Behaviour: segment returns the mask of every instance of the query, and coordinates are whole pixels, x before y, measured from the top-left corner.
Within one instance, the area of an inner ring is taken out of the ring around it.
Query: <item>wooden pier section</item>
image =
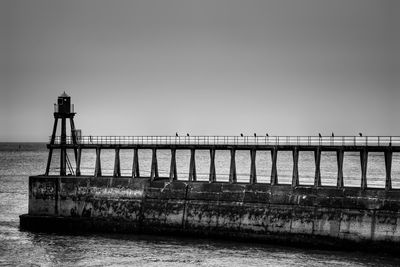
[[[229,183],[237,183],[236,160],[236,151],[242,150],[249,151],[250,159],[250,171],[249,184],[257,184],[256,161],[257,151],[270,151],[272,163],[270,178],[270,185],[279,185],[279,171],[277,167],[277,156],[280,151],[292,151],[293,163],[292,187],[299,186],[299,175],[298,171],[299,161],[299,153],[303,151],[311,151],[314,155],[315,170],[314,187],[321,187],[321,152],[335,152],[337,160],[337,188],[344,188],[343,174],[344,152],[356,152],[360,154],[361,174],[361,189],[366,190],[368,177],[367,173],[368,157],[369,152],[382,152],[384,156],[386,177],[385,184],[385,190],[392,190],[391,171],[393,153],[400,152],[400,137],[363,136],[258,136],[136,136],[51,136],[48,148],[50,152],[45,175],[49,175],[52,151],[60,150],[62,154],[69,149],[75,150],[76,164],[75,175],[80,176],[81,156],[83,150],[96,150],[96,162],[94,168],[94,177],[102,177],[101,159],[101,150],[115,150],[115,155],[113,176],[121,178],[120,155],[121,150],[133,150],[132,177],[139,177],[139,150],[147,149],[152,151],[150,176],[152,180],[159,178],[157,150],[169,150],[171,154],[169,181],[177,180],[176,155],[176,150],[190,150],[190,159],[188,181],[197,181],[195,156],[196,150],[210,150],[209,182],[216,182],[215,155],[217,150],[223,150],[230,151],[230,162]],[[66,156],[61,157],[60,175],[66,175]]]

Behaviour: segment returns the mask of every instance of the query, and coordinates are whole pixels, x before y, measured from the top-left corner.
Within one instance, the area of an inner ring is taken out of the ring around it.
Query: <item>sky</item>
[[[400,0],[241,0],[147,0],[139,1],[69,0],[0,0],[0,142],[19,141],[47,141],[53,125],[53,104],[63,91],[70,95],[76,110],[75,123],[84,135],[172,135],[189,133],[193,135],[251,135],[255,132],[259,135],[329,135],[333,132],[337,135],[400,135]]]

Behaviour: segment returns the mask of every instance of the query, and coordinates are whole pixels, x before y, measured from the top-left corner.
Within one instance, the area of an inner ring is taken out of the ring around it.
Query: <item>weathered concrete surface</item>
[[[64,177],[32,176],[29,181],[29,214],[20,216],[21,229],[52,231],[99,231],[133,233],[137,232],[154,233],[170,233],[218,236],[232,238],[247,238],[272,242],[302,243],[312,245],[320,244],[338,246],[348,245],[373,249],[378,248],[400,253],[400,191],[350,189],[299,187],[293,188],[289,185],[245,184],[213,183],[159,180],[151,181],[147,178],[83,177]]]

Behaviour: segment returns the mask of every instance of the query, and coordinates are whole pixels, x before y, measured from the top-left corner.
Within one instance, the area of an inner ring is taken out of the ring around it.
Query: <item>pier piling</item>
[[[80,176],[81,174],[80,166],[81,166],[82,149],[83,148],[79,148],[77,151],[76,167],[76,176]]]
[[[337,165],[338,169],[337,178],[337,188],[343,188],[344,184],[343,175],[343,165],[344,153],[343,149],[339,149],[337,152]]]
[[[190,158],[189,175],[189,181],[196,181],[197,179],[196,169],[195,158],[195,150],[193,147],[190,151]]]
[[[391,190],[392,188],[391,174],[392,160],[392,151],[389,147],[384,153],[385,163],[386,176],[385,187],[386,190]]]
[[[236,183],[237,181],[236,164],[236,158],[235,160],[236,150],[233,148],[231,148],[230,151],[230,165],[229,182],[232,183]]]
[[[115,156],[114,165],[114,169],[113,173],[114,177],[119,177],[121,176],[120,159],[120,150],[119,148],[115,148]]]
[[[101,155],[101,150],[100,148],[96,148],[96,157],[95,168],[95,172],[94,176],[97,177],[103,176],[102,175],[101,164],[100,153]]]
[[[361,189],[364,190],[367,188],[367,174],[368,156],[368,152],[366,148],[365,148],[360,151],[361,175]]]
[[[277,154],[278,152],[277,147],[273,147],[271,150],[271,158],[272,162],[271,173],[271,185],[274,185],[278,184],[278,180],[277,165]]]
[[[178,179],[176,163],[176,150],[177,149],[173,148],[171,150],[171,158],[170,169],[170,173],[169,178],[171,182],[176,180]]]
[[[321,185],[321,172],[320,168],[321,156],[321,151],[320,147],[317,147],[314,151],[315,168],[315,172],[314,187],[320,187]]]
[[[137,178],[140,177],[139,163],[138,148],[134,148],[134,153],[132,167],[132,176],[133,178]]]
[[[251,149],[250,152],[250,161],[251,159],[250,166],[250,184],[256,184],[257,182],[256,165],[256,151],[255,149]]]
[[[152,153],[151,170],[150,179],[153,180],[159,177],[158,168],[157,156],[157,152],[156,148],[154,148],[152,149]]]
[[[209,178],[209,183],[216,182],[216,177],[215,160],[215,149],[211,149],[210,152],[210,165]]]
[[[293,166],[292,183],[292,187],[297,187],[299,184],[299,177],[298,166],[299,152],[298,147],[294,147],[292,151],[293,162]]]

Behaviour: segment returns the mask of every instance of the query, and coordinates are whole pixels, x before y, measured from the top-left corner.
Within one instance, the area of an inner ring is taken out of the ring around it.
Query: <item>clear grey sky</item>
[[[362,131],[365,135],[400,135],[400,1],[396,0],[241,0],[153,0],[131,1],[73,0],[0,0],[0,141],[46,141],[51,132],[53,104],[64,90],[71,95],[77,114],[75,122],[85,135],[172,135],[178,133],[232,135],[244,134],[297,135],[335,134],[352,135]]]

